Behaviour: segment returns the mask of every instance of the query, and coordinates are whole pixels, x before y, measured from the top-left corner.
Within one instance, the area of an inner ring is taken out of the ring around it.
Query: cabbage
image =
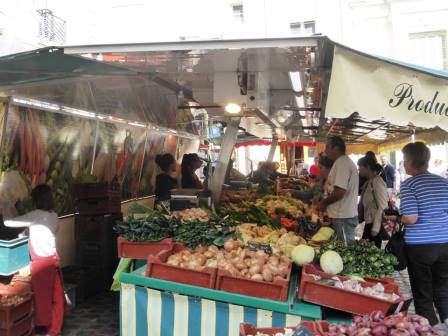
[[[306,264],[310,263],[314,260],[315,252],[313,248],[309,246],[305,245],[302,244],[302,245],[295,246],[291,253],[291,258],[297,265],[302,266]]]
[[[322,269],[325,273],[336,274],[340,274],[343,270],[343,263],[342,259],[338,253],[330,250],[330,251],[325,252],[320,258],[320,265]]]

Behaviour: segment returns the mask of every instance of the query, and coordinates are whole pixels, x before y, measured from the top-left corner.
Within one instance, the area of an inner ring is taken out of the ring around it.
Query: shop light
[[[67,106],[62,106],[61,110],[64,112],[69,113],[75,115],[91,118],[95,118],[96,117],[95,113],[87,111],[69,107]]]
[[[237,114],[241,112],[241,106],[237,104],[233,103],[230,103],[225,106],[225,111],[230,114]]]
[[[136,122],[128,122],[128,125],[137,127],[141,128],[145,128],[146,126],[146,125]]]
[[[59,105],[34,99],[31,99],[19,97],[13,97],[13,99],[12,99],[14,103],[28,106],[35,107],[39,109],[43,109],[48,110],[57,111],[61,110]]]

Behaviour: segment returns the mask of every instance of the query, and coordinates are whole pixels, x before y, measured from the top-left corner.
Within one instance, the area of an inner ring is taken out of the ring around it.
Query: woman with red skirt
[[[19,217],[11,218],[11,207],[3,206],[4,225],[10,227],[25,227],[29,228],[29,250],[31,258],[31,263],[30,267],[32,288],[34,293],[34,321],[36,326],[46,328],[48,336],[56,336],[61,335],[65,308],[65,297],[59,256],[56,249],[55,235],[58,229],[58,217],[54,211],[54,204],[51,190],[48,185],[43,184],[34,188],[32,192],[32,198],[35,210]]]

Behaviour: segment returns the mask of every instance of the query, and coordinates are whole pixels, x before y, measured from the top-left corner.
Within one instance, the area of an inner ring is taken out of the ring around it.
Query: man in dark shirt
[[[381,156],[381,160],[384,173],[385,174],[386,184],[389,196],[390,198],[396,191],[395,170],[395,167],[391,165],[386,157],[387,156]]]

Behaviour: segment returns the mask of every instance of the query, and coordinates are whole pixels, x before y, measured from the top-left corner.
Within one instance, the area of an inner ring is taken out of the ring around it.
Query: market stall
[[[254,185],[248,190],[223,190],[229,162],[237,142],[240,127],[271,144],[270,160],[277,144],[318,146],[330,135],[342,135],[350,145],[377,148],[393,143],[400,144],[417,136],[431,138],[422,127],[433,126],[426,121],[420,123],[424,100],[412,102],[422,108],[402,122],[401,113],[390,121],[362,121],[354,112],[364,115],[361,105],[338,91],[348,82],[340,55],[351,61],[351,52],[323,37],[232,41],[205,41],[133,45],[82,46],[41,50],[0,59],[0,71],[10,74],[0,81],[0,89],[7,98],[3,101],[2,170],[19,170],[20,178],[30,187],[43,182],[52,185],[59,215],[73,213],[76,204],[78,216],[104,215],[122,211],[122,204],[100,203],[90,207],[91,197],[75,196],[74,185],[82,181],[86,189],[93,178],[118,194],[123,201],[153,195],[155,171],[154,157],[157,153],[170,152],[179,160],[184,152],[199,148],[199,139],[209,139],[213,121],[221,120],[226,123],[209,186],[214,208],[170,211],[165,208],[128,205],[122,217],[107,225],[118,233],[117,249],[122,261],[115,279],[121,287],[120,316],[122,335],[211,335],[242,335],[240,323],[250,324],[254,327],[295,327],[304,320],[331,319],[330,307],[356,316],[381,311],[362,323],[381,322],[384,315],[406,310],[408,301],[389,277],[397,263],[396,258],[363,241],[350,246],[334,241],[334,233],[324,217],[315,212],[313,205],[279,194],[281,183],[302,190],[309,188],[308,182],[300,179],[276,180],[267,188]],[[412,97],[404,86],[388,101],[392,108],[402,108],[402,102]],[[332,333],[337,327],[323,323],[314,334]],[[94,251],[82,260],[101,261]],[[437,102],[435,118],[440,121],[442,104]],[[89,243],[101,244],[96,230]],[[358,65],[359,79],[370,80]],[[444,131],[438,131],[437,141],[446,136]],[[373,119],[378,115],[370,111],[366,116]],[[238,105],[239,109],[226,109],[230,105]],[[363,327],[355,318],[354,327]],[[183,194],[191,199],[200,196]],[[117,182],[119,189],[110,188]],[[378,95],[377,87],[370,90]],[[55,71],[54,62],[61,67]],[[23,68],[34,76],[24,74]]]

